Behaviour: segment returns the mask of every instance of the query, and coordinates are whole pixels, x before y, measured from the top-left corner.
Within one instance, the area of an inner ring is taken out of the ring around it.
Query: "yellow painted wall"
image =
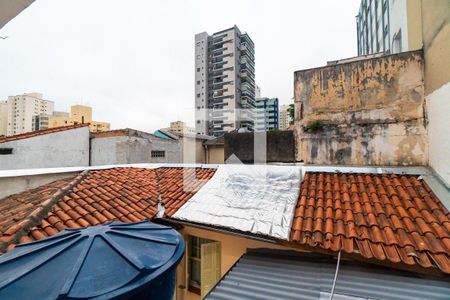
[[[73,122],[71,122],[70,118],[65,117],[61,116],[49,116],[49,128],[59,127],[62,126],[73,125]]]
[[[88,106],[80,105],[72,105],[71,108],[71,112],[70,117],[58,116],[49,116],[49,128],[79,124],[86,123],[90,123],[90,131],[93,132],[110,131],[110,123],[105,122],[93,121],[92,118],[92,108]]]
[[[110,129],[110,123],[105,122],[91,121],[90,124],[90,131],[92,132],[96,132],[109,131]]]
[[[411,50],[421,49],[423,45],[422,38],[422,0],[408,0],[407,5],[407,23],[408,33],[407,31],[408,37],[408,49]]]
[[[75,105],[71,106],[71,118],[74,122],[81,123],[91,123],[92,121],[92,108],[87,106],[81,105]],[[84,116],[84,121],[83,119]]]
[[[264,248],[290,250],[294,250],[298,251],[298,249],[289,248],[275,244],[237,236],[235,235],[222,233],[209,230],[200,229],[188,226],[186,226],[179,231],[184,237],[186,242],[186,249],[188,249],[188,236],[190,235],[221,242],[221,276],[223,276],[248,249]],[[200,296],[187,290],[187,262],[186,255],[187,251],[185,251],[185,256],[177,268],[177,300],[196,300],[200,299]]]
[[[216,164],[223,164],[224,162],[224,145],[213,145],[208,146],[206,154],[207,158],[207,162],[205,163]]]

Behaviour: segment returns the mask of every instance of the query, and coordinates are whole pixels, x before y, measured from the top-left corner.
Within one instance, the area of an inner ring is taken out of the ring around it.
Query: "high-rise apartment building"
[[[209,35],[205,32],[197,34],[195,38],[195,100],[196,132],[200,134],[219,136],[229,131],[245,128],[250,131],[254,130],[255,106],[255,68],[254,45],[249,35],[240,31],[238,27],[234,27]]]
[[[360,8],[356,19],[357,27],[358,55],[366,55],[380,52],[397,53],[405,51],[420,49],[422,47],[421,14],[421,0],[361,0]]]
[[[293,120],[290,114],[289,109],[289,105],[281,105],[279,114],[280,118],[279,123],[279,129],[282,130],[288,130],[290,124]]]
[[[268,131],[279,128],[279,105],[278,98],[270,98],[265,97],[261,98],[256,98],[256,114],[255,127],[255,131]]]
[[[43,99],[43,95],[39,93],[26,93],[22,95],[9,96],[7,102],[7,126],[6,135],[14,135],[28,132],[33,130],[33,116],[44,114],[53,115],[54,103],[55,102]]]

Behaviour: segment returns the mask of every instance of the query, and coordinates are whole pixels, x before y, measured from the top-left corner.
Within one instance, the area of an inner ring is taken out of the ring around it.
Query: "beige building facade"
[[[8,116],[8,108],[7,101],[0,101],[0,136],[6,136],[7,132]]]
[[[290,115],[288,110],[289,106],[290,105],[282,105],[280,106],[279,119],[280,117],[279,124],[279,129],[282,130],[288,130],[290,124],[293,120]]]
[[[181,121],[173,121],[175,122],[170,122],[170,127],[167,128],[163,128],[162,130],[171,132],[176,133],[195,133],[195,128],[188,126],[187,125],[185,122]]]
[[[49,115],[53,114],[54,107],[54,103],[55,102],[43,99],[43,95],[40,93],[25,93],[25,94],[8,97],[6,104],[7,106],[7,115],[6,136],[15,135],[33,131],[33,117],[37,115],[44,114]]]
[[[110,131],[110,123],[105,122],[93,121],[92,116],[92,107],[81,105],[72,105],[71,108],[70,116],[66,113],[67,114],[61,113],[52,115],[48,119],[48,128],[60,127],[61,126],[73,125],[89,123],[90,131],[96,133],[94,132]]]

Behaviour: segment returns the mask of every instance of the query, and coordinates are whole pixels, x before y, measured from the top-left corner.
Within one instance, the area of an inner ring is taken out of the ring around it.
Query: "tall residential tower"
[[[234,27],[209,35],[205,32],[197,34],[195,38],[195,102],[196,132],[202,134],[220,136],[227,132],[242,128],[253,131],[255,114],[255,68],[254,45],[249,35],[240,31],[238,27]]]
[[[357,27],[358,55],[366,55],[381,52],[396,53],[413,50],[422,48],[421,4],[421,0],[361,0],[360,9],[356,17]]]

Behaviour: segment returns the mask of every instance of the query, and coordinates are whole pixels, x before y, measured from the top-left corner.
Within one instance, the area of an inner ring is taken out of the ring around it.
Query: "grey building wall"
[[[254,154],[254,139],[256,135],[266,135],[266,156],[267,162],[295,162],[295,140],[293,131],[275,131],[271,132],[240,133],[232,132],[234,133],[226,133],[224,137],[225,161],[233,155],[237,156],[239,160],[245,163],[253,163],[255,159]],[[260,136],[259,139],[263,140]]]
[[[181,160],[181,149],[179,141],[174,141],[153,136],[148,134],[136,132],[139,136],[119,136],[92,138],[91,141],[91,165],[107,165],[120,164],[143,163],[179,163]],[[152,151],[164,151],[164,157],[152,157]]]
[[[0,148],[12,148],[12,154],[0,155],[0,169],[21,169],[44,168],[58,167],[85,166],[89,166],[89,126],[42,135],[3,143],[0,143]]]

